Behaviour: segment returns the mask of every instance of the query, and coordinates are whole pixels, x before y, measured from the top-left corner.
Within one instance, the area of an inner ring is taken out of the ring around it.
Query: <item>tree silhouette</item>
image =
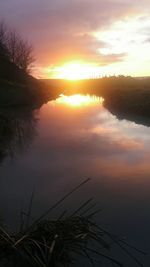
[[[4,58],[4,56],[8,60],[14,64],[20,69],[26,72],[29,72],[31,64],[32,64],[34,60],[33,53],[33,48],[31,44],[27,41],[22,38],[15,30],[10,30],[6,24],[2,21],[0,23],[0,56]]]

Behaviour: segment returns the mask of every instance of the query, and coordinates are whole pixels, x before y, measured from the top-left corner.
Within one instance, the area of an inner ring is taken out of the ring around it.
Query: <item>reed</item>
[[[75,192],[90,180],[86,179],[55,203],[35,221],[31,223],[30,222],[34,193],[32,193],[29,205],[28,212],[24,213],[25,215],[19,231],[18,233],[9,233],[0,225],[0,266],[5,267],[30,267],[34,266],[45,267],[69,267],[74,265],[79,267],[83,261],[92,266],[96,264],[99,266],[106,266],[101,261],[102,259],[108,262],[114,266],[124,266],[119,260],[112,256],[111,252],[112,246],[116,245],[139,266],[143,266],[141,262],[131,252],[131,250],[139,251],[137,252],[145,255],[144,252],[133,247],[122,239],[118,238],[94,222],[94,216],[101,210],[94,210],[93,199],[91,198],[84,202],[74,211],[69,215],[64,211],[57,219],[53,220],[49,217],[49,213]]]

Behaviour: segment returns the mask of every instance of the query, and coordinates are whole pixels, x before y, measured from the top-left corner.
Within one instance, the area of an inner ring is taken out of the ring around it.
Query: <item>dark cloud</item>
[[[99,54],[99,63],[101,66],[108,65],[115,62],[122,61],[124,60],[127,55],[126,53],[120,53],[116,54],[112,54],[104,55]]]
[[[150,43],[150,38],[148,38],[144,40],[144,43]]]

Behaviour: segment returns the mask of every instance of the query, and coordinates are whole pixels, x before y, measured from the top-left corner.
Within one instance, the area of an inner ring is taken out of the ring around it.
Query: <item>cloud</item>
[[[37,59],[37,63],[44,66],[60,64],[64,62],[76,59],[80,59],[84,61],[95,62],[101,65],[108,65],[114,62],[119,62],[125,59],[126,53],[121,53],[117,54],[113,53],[108,56],[100,53],[100,48],[107,47],[104,41],[97,40],[92,34],[91,32],[104,30],[110,26],[116,21],[141,13],[141,18],[149,5],[147,0],[141,3],[138,1],[130,2],[132,1],[114,0],[109,0],[105,1],[97,0],[57,0],[53,1],[29,0],[11,0],[11,2],[7,0],[1,0],[0,7],[0,16],[19,31],[22,34],[32,42],[35,49],[35,55]]]
[[[148,38],[144,40],[144,43],[150,43],[150,38]]]
[[[132,47],[138,43],[139,38],[135,39],[138,34],[141,35],[144,29],[138,32],[137,35],[131,34],[132,38],[129,41],[130,25],[126,27],[125,37],[126,41],[122,40],[122,44],[116,45],[116,42],[111,42],[115,39],[115,35],[108,40],[104,40],[101,34],[105,31],[110,31],[114,27],[114,31],[118,30],[113,26],[118,22],[121,21],[125,24],[132,19],[139,17],[142,26],[148,18],[148,9],[150,6],[146,1],[138,2],[140,1],[108,0],[104,1],[100,0],[57,0],[53,1],[29,0],[1,0],[0,7],[0,17],[5,20],[8,24],[15,28],[26,38],[33,44],[36,59],[34,73],[37,77],[47,77],[47,68],[54,68],[70,61],[81,61],[91,63],[101,67],[106,66],[103,74],[117,74],[121,72],[127,75],[134,70],[131,67],[131,62],[124,67],[122,63],[127,61],[130,57],[130,46],[133,54],[137,50]],[[123,67],[117,69],[117,64],[115,68],[113,63],[117,63],[121,63]],[[100,33],[99,38],[96,38],[95,32]],[[108,54],[102,53],[106,48],[109,52]],[[146,35],[146,36],[142,37],[146,40],[150,37]],[[124,29],[120,29],[120,32],[124,32]],[[117,43],[121,43],[119,39]]]

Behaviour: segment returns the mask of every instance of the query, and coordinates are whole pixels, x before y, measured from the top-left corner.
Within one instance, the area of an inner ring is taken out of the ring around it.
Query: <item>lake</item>
[[[34,196],[32,216],[35,218],[49,207],[53,203],[85,179],[91,177],[90,182],[80,189],[60,206],[51,216],[56,216],[65,209],[70,213],[90,197],[94,198],[95,207],[102,210],[96,217],[97,222],[113,233],[128,240],[131,244],[148,252],[150,248],[150,128],[127,120],[118,120],[116,116],[112,115],[103,105],[103,99],[95,96],[84,95],[67,96],[61,95],[60,97],[45,104],[39,110],[17,110],[13,111],[8,109],[0,111],[0,216],[5,223],[11,227],[16,229],[19,224],[21,210],[26,210],[32,193],[34,190]],[[137,266],[134,262],[130,263],[125,255],[126,266]],[[148,256],[141,259],[146,265],[150,261]]]

